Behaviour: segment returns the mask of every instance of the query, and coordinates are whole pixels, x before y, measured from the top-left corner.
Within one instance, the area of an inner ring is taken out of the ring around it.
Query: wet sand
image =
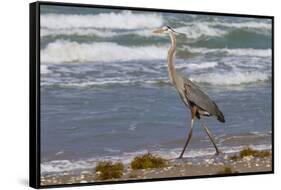
[[[227,167],[231,168],[233,173],[240,173],[261,172],[272,171],[272,157],[256,158],[251,156],[245,157],[240,160],[234,161],[230,159],[230,155],[221,155],[219,156],[207,156],[199,158],[189,158],[177,159],[169,160],[167,166],[162,168],[132,170],[129,165],[125,165],[125,168],[122,177],[117,179],[103,180],[102,181],[122,181],[142,179],[148,179],[165,178],[189,176],[197,176],[216,175]],[[84,170],[77,172],[66,172],[58,174],[51,174],[41,177],[41,186],[48,185],[68,184],[79,183],[83,183],[102,182],[95,177],[100,173],[96,173],[94,169],[92,170]],[[227,174],[232,174],[230,173],[224,173]]]

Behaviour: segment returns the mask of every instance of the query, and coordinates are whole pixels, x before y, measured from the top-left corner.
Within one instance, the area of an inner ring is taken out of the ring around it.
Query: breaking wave
[[[187,39],[188,38],[196,39],[204,36],[221,36],[226,34],[228,32],[224,30],[223,30],[208,26],[208,25],[203,23],[199,23],[194,25],[181,27],[175,29],[176,31],[186,35]]]
[[[151,31],[153,29],[164,25],[163,19],[160,15],[148,13],[146,14],[134,14],[129,11],[125,11],[118,13],[105,13],[94,15],[75,15],[53,14],[47,14],[41,15],[41,37],[61,35],[72,35],[87,36],[94,35],[100,37],[109,37],[132,34],[149,37],[153,35]],[[271,24],[263,22],[253,22],[234,22],[230,23],[222,22],[190,22],[181,27],[175,28],[176,31],[182,33],[188,38],[193,39],[197,39],[201,37],[214,37],[223,36],[232,31],[232,29],[242,30],[247,29],[252,29],[251,32],[256,33],[268,34],[271,29]],[[116,29],[120,31],[112,31]]]
[[[41,83],[42,86],[55,86],[67,88],[81,88],[99,86],[123,85],[137,85],[135,84],[142,85],[169,85],[170,83],[167,77],[163,77],[147,79],[140,77],[136,77],[128,76],[125,78],[111,78],[97,79],[93,79],[89,81],[80,80],[67,82],[59,80],[43,81]],[[270,75],[268,74],[256,71],[254,72],[246,72],[238,71],[234,72],[212,73],[208,73],[192,75],[188,78],[193,81],[197,83],[207,83],[213,85],[237,85],[255,83],[270,80]]]
[[[135,46],[129,47],[120,45],[116,43],[108,42],[86,43],[80,43],[71,41],[61,40],[56,41],[48,44],[45,49],[41,50],[41,61],[44,63],[52,63],[75,62],[104,62],[121,61],[144,60],[155,60],[166,59],[168,47],[168,45],[160,46],[153,45],[147,46]],[[228,55],[239,56],[269,57],[271,57],[272,49],[254,49],[250,48],[242,49],[230,49],[226,48],[220,49],[196,48],[192,48],[188,46],[185,46],[185,50],[192,53],[199,53],[203,54],[212,53],[223,53]],[[199,68],[203,65],[197,65],[193,67]],[[208,63],[207,67],[209,67],[210,63]],[[215,65],[212,62],[211,65]]]
[[[224,53],[229,55],[242,56],[247,56],[264,57],[271,57],[272,53],[272,50],[270,49],[262,49],[244,48],[238,48],[234,49],[222,48],[221,49],[217,48],[210,48],[212,49],[206,48],[192,48],[189,46],[185,46],[185,47],[189,52],[196,53],[206,54],[207,53]]]
[[[155,13],[139,14],[135,14],[130,11],[123,11],[119,13],[103,13],[95,15],[87,14],[89,15],[80,15],[78,14],[74,15],[62,14],[42,14],[40,19],[42,28],[57,29],[62,29],[85,28],[92,28],[115,29],[128,29],[151,28],[155,28],[161,26],[163,22],[161,15]]]
[[[68,41],[60,40],[55,41],[55,42],[48,44],[46,48],[41,51],[41,61],[44,62],[51,63],[74,62],[102,62],[121,61],[142,60],[164,59],[166,56],[167,47],[149,46],[143,46],[139,47],[135,46],[131,47],[122,46],[115,43],[109,43],[105,42],[97,43],[80,43]]]
[[[245,72],[231,71],[233,72],[219,73],[207,73],[198,75],[194,76],[196,75],[190,77],[191,80],[201,83],[207,83],[215,85],[235,85],[251,83],[259,82],[268,80],[270,79],[270,75],[265,73],[256,71],[254,72]]]
[[[259,22],[255,22],[251,21],[253,22],[236,22],[238,23],[232,22],[233,23],[219,22],[207,23],[208,25],[213,26],[222,26],[226,27],[241,28],[246,28],[261,29],[265,29],[269,30],[272,29],[271,24],[272,23]]]
[[[101,37],[113,37],[119,35],[121,34],[116,32],[105,30],[99,30],[92,28],[83,28],[85,29],[78,28],[70,29],[72,30],[66,29],[54,29],[43,28],[40,32],[41,37],[49,36],[64,35],[69,35],[85,36],[89,36],[93,35]],[[128,33],[123,33],[126,34]]]
[[[186,63],[178,64],[177,63],[176,68],[181,69],[181,68],[185,68],[193,70],[198,70],[212,68],[216,67],[219,64],[216,62],[205,62],[201,63]]]

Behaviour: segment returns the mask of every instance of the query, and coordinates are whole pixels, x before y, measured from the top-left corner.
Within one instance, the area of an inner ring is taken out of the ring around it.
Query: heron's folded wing
[[[200,108],[208,112],[213,115],[217,115],[220,114],[220,111],[218,107],[215,103],[216,102],[212,101],[210,97],[204,92],[200,89],[201,88],[189,80],[187,79],[185,79],[184,84],[185,95],[188,100],[199,107]]]

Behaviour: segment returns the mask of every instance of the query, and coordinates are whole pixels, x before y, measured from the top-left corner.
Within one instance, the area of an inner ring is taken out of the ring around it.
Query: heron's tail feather
[[[217,118],[220,122],[224,123],[225,121],[223,113],[220,111],[218,111]]]

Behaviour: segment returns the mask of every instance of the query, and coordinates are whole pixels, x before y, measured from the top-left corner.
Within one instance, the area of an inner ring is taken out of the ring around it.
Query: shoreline
[[[198,176],[217,175],[219,174],[224,175],[229,174],[240,173],[263,172],[272,171],[272,155],[262,158],[250,156],[245,157],[240,160],[233,161],[229,158],[234,155],[228,154],[223,154],[218,156],[206,156],[194,159],[190,158],[176,159],[172,159],[168,160],[167,166],[160,168],[142,169],[132,170],[128,164],[124,165],[124,169],[122,177],[117,179],[101,180],[97,180],[96,177],[99,173],[94,171],[96,169],[86,170],[82,170],[78,172],[65,172],[58,174],[52,174],[44,176],[41,176],[41,186],[50,185],[69,184],[101,182],[112,181],[123,181],[143,179],[171,178],[176,177],[185,177]]]

